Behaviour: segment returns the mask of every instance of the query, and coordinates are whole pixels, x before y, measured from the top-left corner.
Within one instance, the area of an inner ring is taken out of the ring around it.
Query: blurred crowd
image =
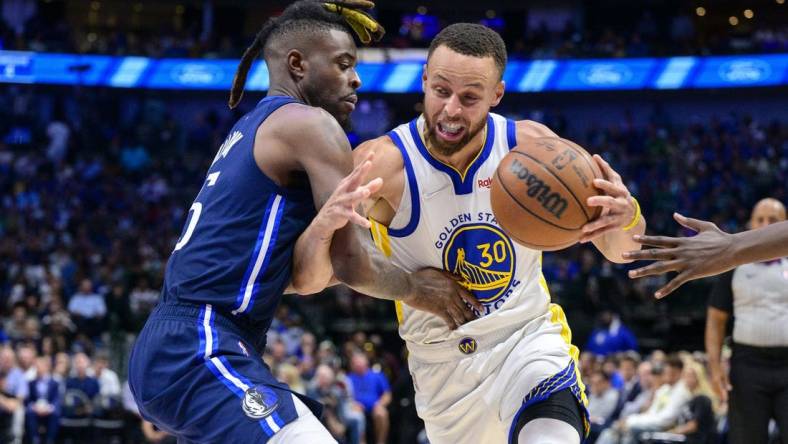
[[[129,346],[157,301],[165,264],[214,152],[242,110],[225,111],[220,98],[145,95],[98,89],[49,89],[17,86],[5,87],[0,95],[0,314],[0,432],[11,439],[25,435],[32,442],[98,440],[163,442],[167,435],[139,419],[124,382]],[[578,247],[545,256],[544,268],[554,299],[565,306],[578,344],[587,344],[582,366],[588,386],[595,431],[602,439],[637,439],[642,432],[702,433],[683,428],[692,418],[706,431],[708,406],[717,415],[721,408],[704,388],[701,358],[684,354],[677,360],[654,354],[647,358],[615,353],[635,349],[697,349],[701,340],[696,315],[705,311],[704,297],[675,297],[658,304],[650,297],[662,280],[628,281],[625,268],[605,262],[592,250]],[[573,127],[562,113],[542,113],[544,123],[611,161],[640,201],[652,231],[671,234],[677,230],[669,215],[676,209],[717,222],[723,229],[742,230],[752,202],[767,194],[786,202],[784,184],[788,182],[788,146],[784,114],[763,121],[734,111],[734,102],[711,119],[672,118],[658,108],[640,110],[650,116],[645,124],[604,120],[584,128]],[[324,401],[326,425],[341,442],[378,444],[383,442],[410,443],[425,439],[412,402],[413,393],[391,304],[338,288],[310,298],[286,298],[269,334],[265,358],[276,376],[296,390]],[[354,142],[380,134],[410,112],[382,98],[359,104]],[[505,113],[517,118],[517,99],[512,97]],[[703,295],[706,282],[685,291]],[[640,386],[639,395],[633,395],[633,380]],[[255,101],[248,97],[243,106],[250,108]],[[682,341],[692,337],[694,348]]]
[[[698,13],[694,6],[681,2],[635,9],[619,8],[616,15],[608,14],[609,5],[581,8],[577,4],[569,3],[549,8],[538,7],[495,10],[479,6],[458,10],[437,6],[434,11],[424,6],[409,10],[379,2],[376,15],[389,31],[379,46],[398,48],[426,47],[439,29],[449,23],[459,21],[481,22],[501,32],[513,57],[531,58],[602,57],[629,57],[788,52],[788,26],[783,22],[773,21],[768,8],[779,8],[780,2],[759,10],[748,18],[741,16],[735,27],[728,23],[728,10],[737,15],[750,4],[733,5]],[[98,1],[72,2],[33,0],[4,0],[0,20],[0,49],[128,55],[145,55],[153,57],[228,58],[238,57],[253,38],[252,30],[261,27],[266,15],[280,12],[274,4],[260,9],[257,3],[241,4],[229,9],[203,1],[203,7],[173,3],[168,7],[147,7],[145,2],[122,5]],[[238,23],[238,16],[248,16],[260,22],[256,23]]]

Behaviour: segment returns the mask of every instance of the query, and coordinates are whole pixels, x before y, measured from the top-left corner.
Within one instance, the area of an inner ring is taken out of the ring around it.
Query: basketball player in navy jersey
[[[367,225],[353,210],[357,202],[380,186],[380,179],[360,185],[370,166],[365,163],[352,174],[353,163],[350,148],[341,126],[348,122],[361,83],[355,71],[356,51],[352,30],[365,42],[382,35],[383,29],[362,11],[374,5],[362,0],[326,3],[300,0],[266,23],[241,60],[231,93],[230,107],[239,103],[247,72],[261,51],[269,68],[270,86],[267,97],[236,123],[211,164],[205,182],[190,209],[188,219],[167,265],[162,299],[140,334],[130,358],[129,384],[142,416],[185,442],[216,443],[316,443],[335,442],[313,414],[320,411],[320,404],[292,393],[286,385],[277,382],[261,359],[266,333],[283,293],[288,287],[301,294],[323,289],[332,278],[366,294],[385,299],[404,299],[407,303],[441,317],[453,328],[475,318],[464,302],[479,304],[452,278],[434,268],[408,274],[393,265],[375,249],[366,232],[350,222]]]

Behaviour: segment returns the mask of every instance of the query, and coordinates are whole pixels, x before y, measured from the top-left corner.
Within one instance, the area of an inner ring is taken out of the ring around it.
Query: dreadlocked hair
[[[240,61],[233,80],[228,104],[231,109],[236,107],[242,98],[246,79],[253,62],[261,53],[265,53],[265,49],[268,42],[299,32],[313,33],[317,31],[328,31],[335,29],[355,34],[363,44],[381,40],[385,32],[384,28],[374,19],[365,12],[375,6],[374,2],[367,0],[335,0],[327,2],[316,0],[299,0],[287,7],[280,16],[271,18],[264,24],[252,43],[245,51]]]

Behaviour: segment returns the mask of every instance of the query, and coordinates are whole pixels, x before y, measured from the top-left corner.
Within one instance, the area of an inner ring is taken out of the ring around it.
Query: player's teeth
[[[441,124],[442,127],[445,132],[454,133],[460,132],[461,126],[457,125],[455,125]]]

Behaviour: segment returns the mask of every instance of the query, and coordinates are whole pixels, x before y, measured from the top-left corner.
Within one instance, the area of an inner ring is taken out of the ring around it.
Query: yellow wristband
[[[628,231],[637,226],[640,220],[641,214],[641,209],[639,204],[637,200],[633,197],[631,197],[635,205],[635,214],[633,220],[627,226],[623,227],[623,231]]]

